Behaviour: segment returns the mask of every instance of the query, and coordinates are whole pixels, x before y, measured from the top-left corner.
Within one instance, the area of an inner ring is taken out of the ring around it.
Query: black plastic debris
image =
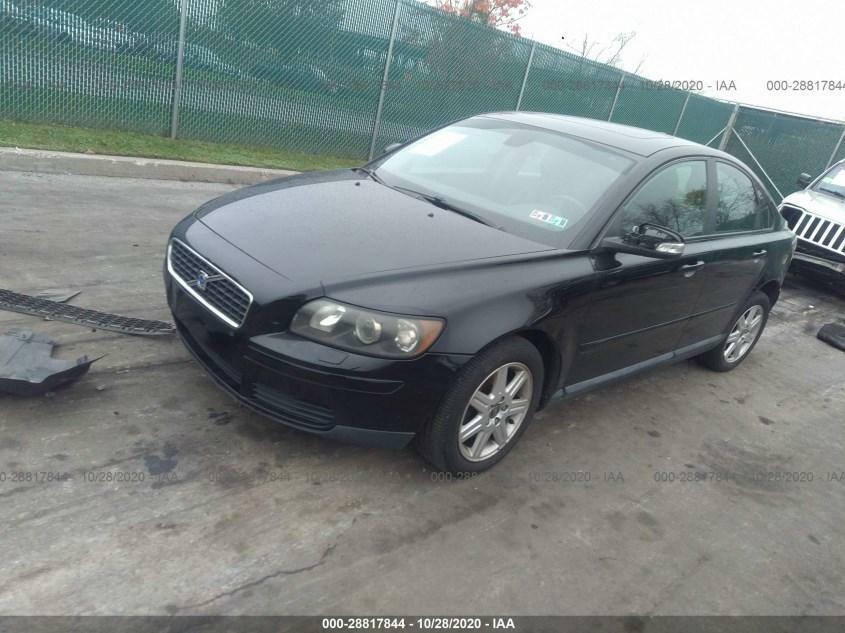
[[[825,342],[838,349],[845,351],[845,324],[837,323],[829,323],[822,327],[817,334],[817,338]]]
[[[84,375],[97,359],[89,360],[86,355],[74,361],[55,359],[51,357],[55,343],[46,337],[27,330],[11,330],[0,337],[0,392],[23,396],[34,396],[43,394]]]
[[[160,321],[138,319],[86,309],[75,306],[0,289],[0,309],[74,324],[101,330],[112,331],[125,334],[147,336],[156,336],[173,334],[175,329],[172,324]]]

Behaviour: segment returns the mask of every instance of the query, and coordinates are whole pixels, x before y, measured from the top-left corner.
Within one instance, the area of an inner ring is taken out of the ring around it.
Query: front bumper
[[[826,278],[836,280],[845,280],[845,256],[830,252],[818,246],[799,239],[796,250],[793,256],[793,268],[817,274]]]
[[[825,269],[835,273],[845,274],[845,263],[834,262],[817,256],[802,252],[796,251],[793,257],[793,259],[816,267]]]
[[[441,398],[457,371],[469,360],[470,356],[429,354],[410,360],[387,360],[353,354],[327,347],[288,333],[249,335],[249,322],[237,331],[226,325],[188,294],[166,274],[168,301],[179,333],[187,348],[218,384],[247,407],[297,429],[346,442],[395,448],[405,446],[435,413]]]

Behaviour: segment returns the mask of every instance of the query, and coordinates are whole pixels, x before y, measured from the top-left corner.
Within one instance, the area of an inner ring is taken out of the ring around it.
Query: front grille
[[[790,205],[784,205],[782,212],[790,228],[800,240],[806,241],[839,254],[845,254],[845,225],[837,222],[826,219]]]
[[[189,294],[219,318],[236,329],[242,325],[252,302],[252,295],[221,270],[177,239],[173,239],[170,244],[168,255],[168,268],[171,275]],[[207,279],[203,290],[198,284],[200,278]]]
[[[270,410],[291,423],[298,424],[317,430],[327,430],[335,425],[334,417],[330,409],[300,400],[267,385],[257,382],[252,385],[252,396],[255,402]]]

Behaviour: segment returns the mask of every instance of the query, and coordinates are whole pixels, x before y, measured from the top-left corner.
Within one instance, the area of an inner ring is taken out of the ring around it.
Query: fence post
[[[739,103],[737,102],[734,106],[725,129],[721,140],[718,149],[724,152],[730,137],[733,132],[739,109]]]
[[[529,57],[523,78],[516,106],[516,111],[520,110],[526,86],[536,49],[537,43],[538,42],[534,41],[531,48]]]
[[[613,101],[606,121],[611,121],[621,90],[623,86],[625,77],[625,72],[620,77],[620,78]]]
[[[834,161],[845,139],[845,127],[843,127],[843,130],[833,151],[826,165],[825,169],[829,168]]]
[[[188,0],[180,0],[179,8],[180,12],[179,32],[178,41],[173,97],[170,132],[170,138],[174,140],[177,136],[179,121],[179,112],[182,93],[184,57],[187,19],[187,8]]]
[[[672,134],[673,136],[677,136],[677,134],[691,95],[691,91],[688,91],[684,102],[677,121]]]
[[[374,159],[376,145],[378,137],[389,75],[392,59],[402,0],[396,0],[396,2],[385,64],[373,129],[368,158],[370,160]]]

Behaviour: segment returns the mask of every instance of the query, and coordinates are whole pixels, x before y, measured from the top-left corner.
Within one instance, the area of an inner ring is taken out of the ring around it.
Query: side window
[[[667,167],[650,178],[646,183],[622,208],[621,229],[623,233],[630,232],[634,226],[647,222],[664,226],[674,230],[686,237],[701,235],[704,231],[706,216],[706,193],[707,189],[706,162],[697,160],[677,163]]]
[[[766,228],[769,224],[769,212],[765,197],[759,195],[749,177],[736,168],[725,163],[717,162],[716,168],[718,187],[718,201],[715,230],[717,233],[755,230]]]

